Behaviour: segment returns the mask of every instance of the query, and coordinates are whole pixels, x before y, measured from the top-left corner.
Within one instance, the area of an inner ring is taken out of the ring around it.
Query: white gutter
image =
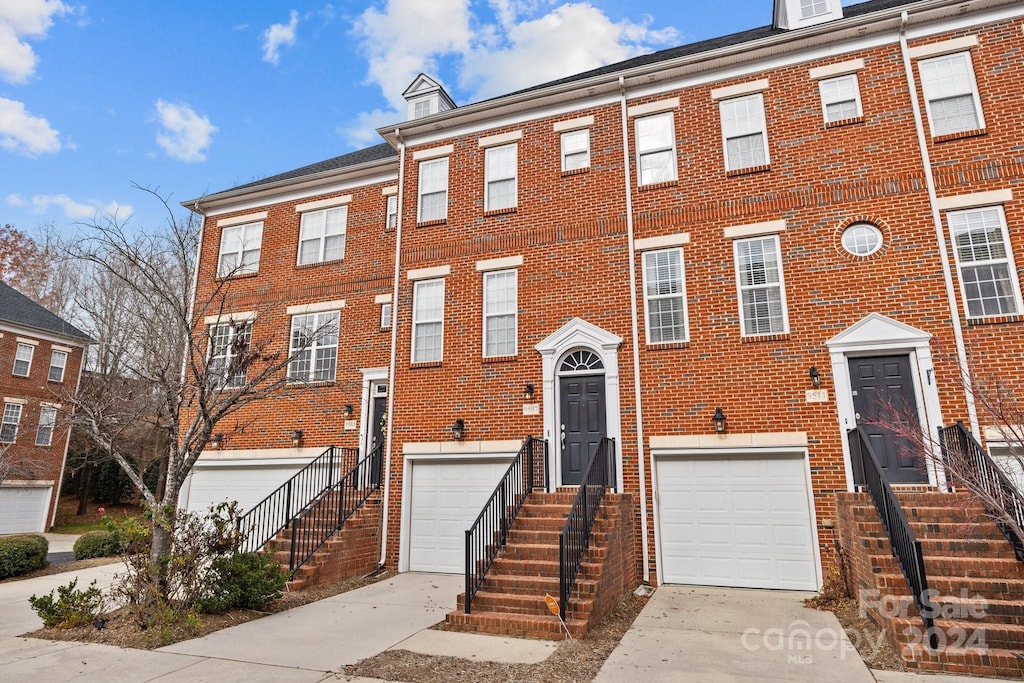
[[[394,136],[398,140],[399,166],[397,204],[396,243],[395,247],[391,311],[391,334],[388,385],[387,428],[385,438],[385,457],[383,496],[382,504],[383,508],[380,558],[379,565],[385,565],[388,537],[390,480],[393,440],[395,389],[395,379],[397,356],[397,347],[399,291],[401,264],[401,252],[403,225],[405,150],[405,144],[401,136],[400,128],[395,127]]]
[[[906,28],[909,21],[909,14],[905,10],[901,15],[899,40],[915,125],[935,232],[953,331],[961,381],[965,387],[965,397],[971,431],[975,438],[980,439],[976,405],[972,391],[969,387],[970,368],[968,362],[956,291],[952,278],[941,213],[937,203],[937,195],[917,91],[917,87],[908,50],[906,35]]]
[[[643,564],[642,571],[643,581],[648,584],[650,580],[648,541],[648,526],[646,486],[647,486],[644,453],[644,439],[641,391],[641,377],[637,301],[636,272],[634,246],[635,242],[631,185],[631,171],[626,90],[624,76],[619,76],[622,130],[627,232],[627,255],[629,264],[631,328],[635,403],[635,416],[638,454],[637,455],[641,521],[641,535]]]

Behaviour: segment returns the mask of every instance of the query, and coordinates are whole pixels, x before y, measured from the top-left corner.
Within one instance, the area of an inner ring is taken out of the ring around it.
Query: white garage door
[[[306,463],[299,463],[288,466],[243,466],[221,467],[197,467],[193,470],[186,508],[194,512],[205,513],[211,504],[218,504],[225,501],[238,501],[243,512],[252,508],[296,473]]]
[[[817,590],[816,553],[809,509],[804,457],[771,457],[738,455],[702,456],[660,459],[657,463],[659,520],[664,581],[668,583],[802,590]]]
[[[19,487],[0,487],[0,534],[23,533],[37,533],[45,531],[46,525],[46,515],[51,493],[51,487]]]
[[[473,523],[509,465],[509,460],[489,460],[484,462],[415,462],[411,470],[410,538],[409,543],[410,570],[449,573],[463,573],[465,565],[465,532]]]

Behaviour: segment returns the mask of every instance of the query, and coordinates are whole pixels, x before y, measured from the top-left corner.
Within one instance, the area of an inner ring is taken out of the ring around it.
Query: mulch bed
[[[858,601],[845,595],[829,594],[829,590],[823,590],[822,594],[804,601],[806,606],[820,610],[833,612],[861,657],[870,669],[904,671],[905,667],[902,659],[894,647],[886,638],[883,631],[871,620],[861,614]]]
[[[12,582],[44,576],[76,571],[93,567],[121,562],[119,557],[103,557],[101,558],[93,558],[56,564],[51,564],[46,567],[34,571],[29,573],[0,580],[0,583]]]

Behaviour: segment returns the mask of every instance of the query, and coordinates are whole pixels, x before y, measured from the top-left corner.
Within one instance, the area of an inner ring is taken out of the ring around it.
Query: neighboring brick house
[[[1024,4],[1007,0],[873,0],[841,9],[837,0],[776,0],[774,25],[651,54],[478,103],[456,107],[436,82],[422,75],[406,92],[410,120],[379,130],[386,143],[185,203],[205,217],[198,281],[202,296],[228,268],[237,310],[208,323],[282,339],[305,325],[337,324],[338,335],[319,340],[296,378],[315,384],[248,409],[222,444],[199,460],[183,499],[193,509],[227,496],[251,506],[329,444],[367,449],[382,422],[387,449],[382,560],[397,570],[463,571],[462,535],[526,434],[547,438],[551,483],[573,486],[597,437],[617,440],[616,490],[633,495],[637,573],[644,581],[814,590],[836,560],[836,493],[853,490],[855,477],[845,431],[899,405],[928,432],[961,418],[979,435],[989,426],[962,387],[959,366],[969,358],[974,372],[1020,382],[1024,341],[1018,260],[1022,260],[1024,154],[1021,150]],[[907,458],[897,439],[875,433],[893,483],[939,486],[942,470]]]
[[[53,526],[70,432],[62,419],[62,397],[77,391],[85,348],[91,341],[88,335],[0,281],[0,399],[3,411],[0,420],[0,465],[3,475],[0,479],[0,533],[41,532]]]

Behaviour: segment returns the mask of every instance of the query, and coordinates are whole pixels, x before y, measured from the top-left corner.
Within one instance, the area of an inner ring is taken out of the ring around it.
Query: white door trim
[[[878,313],[872,313],[826,342],[830,355],[836,406],[841,437],[848,491],[854,491],[852,463],[846,434],[856,423],[849,369],[849,358],[905,354],[909,356],[913,385],[918,401],[918,419],[931,450],[927,469],[930,486],[945,486],[944,472],[937,465],[940,455],[934,437],[943,421],[930,344],[932,335]]]
[[[360,436],[359,440],[361,456],[369,452],[369,441],[372,430],[370,424],[372,406],[374,395],[374,386],[381,384],[387,385],[388,371],[387,366],[377,368],[361,368],[362,380],[360,418]]]
[[[557,487],[561,481],[561,461],[559,444],[555,441],[558,435],[559,402],[557,365],[564,355],[571,350],[582,348],[591,350],[600,356],[604,367],[607,436],[616,440],[616,490],[623,491],[621,432],[621,407],[618,350],[622,343],[622,338],[577,317],[571,320],[534,347],[542,355],[543,397],[543,419],[545,438],[551,446],[548,450],[549,455],[548,470],[553,476],[552,484]]]

